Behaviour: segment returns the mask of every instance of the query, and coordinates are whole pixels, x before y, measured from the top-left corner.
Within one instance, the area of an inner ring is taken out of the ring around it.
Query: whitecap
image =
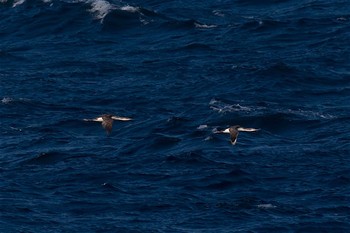
[[[347,21],[347,18],[343,17],[339,17],[335,20],[340,21]]]
[[[211,105],[221,102],[216,100],[217,99],[211,99],[209,103],[209,105]]]
[[[140,20],[143,25],[146,25],[150,23],[151,22],[140,17]]]
[[[207,125],[199,125],[197,128],[198,130],[202,130],[208,127]]]
[[[1,103],[6,104],[8,104],[13,101],[13,99],[9,97],[4,97],[1,101]]]
[[[217,16],[221,17],[225,17],[225,14],[223,13],[219,10],[213,10],[212,13]]]
[[[1,101],[2,104],[9,104],[18,102],[23,103],[27,103],[31,102],[31,100],[26,98],[19,98],[15,99],[10,97],[3,97],[3,99]]]
[[[211,109],[220,113],[233,112],[238,112],[242,111],[244,112],[248,112],[252,111],[252,108],[247,106],[243,106],[239,104],[227,104],[217,100],[213,99],[214,100],[211,100],[209,104]]]
[[[272,209],[277,207],[277,206],[270,204],[261,204],[257,205],[258,208],[265,209]]]
[[[15,7],[24,3],[26,1],[24,0],[15,0],[13,4],[13,7]]]
[[[247,19],[255,19],[255,17],[253,16],[242,16],[242,18]]]
[[[122,7],[121,6],[120,10],[125,11],[132,13],[139,12],[140,9],[137,7],[135,7],[127,5]]]
[[[12,130],[22,132],[22,129],[20,128],[18,128],[10,126],[10,127]]]
[[[304,117],[310,120],[327,119],[333,119],[336,117],[332,115],[320,112],[309,110],[305,110],[299,109],[295,110],[289,109],[285,112],[289,114],[290,113],[300,117]]]
[[[218,26],[216,25],[210,25],[204,24],[194,23],[195,25],[195,27],[199,28],[208,29],[215,28]]]
[[[94,1],[89,1],[90,5],[91,3],[91,8],[89,11],[94,14],[97,19],[102,19],[110,12],[117,7],[111,4],[107,1],[103,0],[92,0]]]

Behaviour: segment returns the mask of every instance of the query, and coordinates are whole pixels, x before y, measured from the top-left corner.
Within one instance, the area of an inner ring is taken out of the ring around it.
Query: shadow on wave
[[[174,146],[180,142],[182,140],[178,137],[177,137],[169,135],[159,133],[152,135],[152,139],[151,146],[155,149],[159,149],[166,148]]]
[[[288,25],[288,23],[277,20],[271,19],[253,19],[249,21],[242,24],[241,27],[242,30],[247,30],[255,32],[259,32],[277,30],[275,31],[286,28]]]
[[[138,26],[141,26],[142,24],[140,20],[141,14],[137,11],[130,11],[119,8],[120,9],[115,9],[110,12],[104,17],[102,21],[103,29],[107,30],[110,29],[132,29]]]
[[[170,164],[180,164],[193,165],[197,165],[201,164],[204,165],[208,165],[216,163],[216,162],[209,159],[202,155],[203,153],[204,155],[203,151],[188,151],[190,152],[185,152],[173,155],[169,155],[166,159],[166,162]]]
[[[183,29],[185,30],[199,28],[203,28],[203,29],[216,27],[213,25],[207,25],[197,21],[193,19],[183,19],[183,20],[171,18],[166,16],[144,8],[136,7],[121,7],[112,10],[103,17],[102,21],[103,29],[107,30],[116,29],[133,29],[136,27],[154,25],[157,27],[168,29],[179,30]]]
[[[41,165],[54,164],[63,161],[63,159],[69,156],[68,154],[60,152],[54,151],[50,151],[52,152],[44,152],[40,153],[34,157],[27,160],[25,163],[29,165]]]
[[[217,173],[211,174],[203,178],[199,181],[198,180],[198,184],[197,188],[206,189],[217,190],[221,190],[227,188],[233,187],[237,185],[241,186],[246,185],[250,185],[256,183],[256,178],[252,177],[251,174],[237,167],[232,170],[228,172],[222,173]]]

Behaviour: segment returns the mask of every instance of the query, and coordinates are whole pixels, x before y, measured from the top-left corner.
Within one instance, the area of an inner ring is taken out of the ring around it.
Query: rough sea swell
[[[126,1],[82,0],[72,1],[28,0],[0,1],[0,232],[350,232],[350,46],[350,6],[348,1],[275,1],[207,1],[197,2],[175,1]],[[81,121],[105,113],[111,113],[134,118],[129,122],[115,122],[112,134],[107,137],[100,124]],[[215,130],[236,124],[262,129],[253,133],[241,133],[235,146],[230,144],[228,135],[214,134]]]

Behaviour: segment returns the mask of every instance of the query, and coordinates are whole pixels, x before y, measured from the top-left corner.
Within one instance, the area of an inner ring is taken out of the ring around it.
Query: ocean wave
[[[140,12],[140,8],[139,7],[135,7],[128,5],[120,7],[120,10],[126,11],[132,13]]]
[[[245,113],[261,111],[266,109],[265,107],[253,106],[245,106],[241,104],[237,103],[238,104],[232,104],[226,103],[223,101],[215,99],[212,99],[209,103],[209,105],[211,109],[220,113],[237,112],[245,112]]]
[[[210,29],[218,27],[217,25],[212,25],[214,24],[208,25],[210,24],[203,24],[195,22],[194,24],[196,28],[206,29]]]
[[[53,164],[62,161],[65,156],[67,156],[60,152],[56,152],[52,151],[53,152],[45,152],[41,153],[35,157],[30,159],[30,160],[25,163],[30,164],[42,164],[40,165],[47,164]]]
[[[78,111],[82,109],[81,108],[64,104],[47,102],[43,100],[38,99],[18,98],[7,97],[3,97],[1,101],[1,103],[5,105],[9,105],[9,107],[14,107],[12,111],[17,111],[29,109],[32,111],[41,111],[44,109],[48,112],[49,112],[72,110]]]
[[[212,29],[217,27],[217,25],[212,24],[208,24],[202,23],[196,20],[192,19],[187,19],[183,20],[177,19],[168,18],[165,22],[163,22],[164,27],[171,29],[187,29],[185,30],[192,29],[197,29],[195,28],[202,29]]]
[[[13,104],[29,104],[33,103],[33,101],[29,99],[25,98],[14,98],[8,97],[4,97],[1,99],[1,103],[6,105]]]
[[[58,0],[54,1],[42,0],[21,0],[13,2],[1,0],[3,4],[13,4],[13,8],[20,8],[18,12],[23,11],[23,13],[18,13],[19,19],[27,20],[25,15],[32,13],[36,20],[32,20],[28,23],[20,24],[22,31],[30,31],[34,36],[34,32],[42,34],[49,30],[57,33],[70,28],[74,29],[78,24],[73,23],[78,21],[78,17],[82,22],[86,16],[83,12],[88,12],[97,22],[98,20],[104,29],[129,29],[153,23],[158,27],[164,26],[168,28],[179,29],[201,29],[205,30],[217,28],[218,25],[199,22],[198,20],[190,19],[178,19],[169,17],[153,10],[120,2],[113,2],[106,0],[82,0],[68,1]],[[81,26],[86,27],[89,25],[79,24]],[[39,23],[42,27],[36,27]],[[34,3],[37,9],[33,8]]]
[[[24,3],[28,3],[29,4],[35,2],[35,0],[0,0],[0,4],[6,4],[12,6],[13,8],[23,5]],[[40,2],[45,3],[49,3],[55,0],[40,0]]]
[[[190,165],[203,164],[211,164],[212,162],[211,160],[207,158],[202,155],[201,151],[188,151],[190,152],[185,152],[178,154],[171,155],[167,156],[166,161],[167,163],[182,164]]]
[[[248,18],[249,20],[249,21],[244,23],[239,27],[243,30],[249,30],[262,32],[265,31],[277,30],[281,28],[285,28],[287,25],[287,23],[279,20],[273,19],[258,19],[254,18],[252,19]]]
[[[42,15],[45,15],[45,11],[51,11],[56,10],[61,7],[67,7],[68,9],[72,9],[72,7],[76,6],[82,9],[87,8],[86,11],[90,13],[94,18],[101,21],[101,23],[104,23],[104,19],[110,14],[118,14],[118,12],[125,12],[124,16],[129,15],[125,13],[133,14],[137,14],[139,22],[144,22],[145,19],[140,20],[144,16],[156,15],[156,13],[148,10],[126,4],[120,3],[119,4],[113,3],[107,0],[85,0],[65,1],[55,0],[57,1],[49,0],[40,0],[42,1],[34,0],[14,0],[16,1],[1,0],[1,4],[11,4],[15,8],[24,5],[29,7],[35,3],[39,9],[42,7],[46,7],[47,3],[51,3],[48,9],[44,10],[44,8],[37,12]],[[40,5],[41,2],[45,5]]]
[[[95,17],[102,20],[108,13],[117,8],[115,6],[107,1],[105,0],[90,0],[92,1],[87,1],[91,6],[90,10],[89,11],[94,14]]]
[[[107,29],[113,29],[111,30],[118,29],[131,29],[144,25],[144,21],[139,17],[141,17],[138,13],[126,10],[122,10],[119,8],[116,9],[111,11],[105,16],[101,22],[104,28]]]
[[[14,101],[13,100],[13,99],[9,97],[3,97],[3,99],[1,101],[2,104],[8,104]]]
[[[301,73],[302,71],[298,68],[292,65],[287,64],[283,62],[277,62],[275,63],[266,65],[266,66],[260,68],[257,72],[257,74],[264,75],[270,75],[268,76],[288,74],[288,76],[296,75]]]
[[[177,144],[181,141],[181,138],[173,136],[163,134],[157,133],[159,134],[154,134],[152,137],[152,142],[154,143],[150,144],[155,148],[157,149],[169,147],[173,146]]]
[[[24,3],[26,0],[16,0],[15,2],[14,0],[13,7],[15,7]]]
[[[63,232],[112,232],[119,231],[154,232],[155,225],[159,232],[229,232],[233,229],[249,232],[317,231],[320,226],[330,231],[344,232],[349,225],[344,217],[348,209],[349,165],[349,75],[349,4],[343,0],[330,2],[302,0],[296,3],[288,0],[206,1],[189,2],[181,1],[59,0],[0,0],[0,132],[0,171],[4,190],[0,216],[4,231]],[[112,135],[107,136],[101,124],[82,121],[108,112],[134,118],[130,123],[114,122]],[[215,132],[236,124],[261,130],[254,133],[240,133],[237,145],[230,144],[230,136]]]
[[[111,3],[105,0],[91,0],[86,2],[91,5],[90,11],[95,17],[95,18],[100,20],[102,24],[106,25],[123,26],[127,27],[133,21],[140,23],[144,26],[154,20],[148,17],[162,17],[154,11],[139,7],[121,3],[117,4]]]
[[[272,103],[266,104],[266,106],[256,105],[245,106],[240,103],[233,104],[222,101],[216,99],[212,99],[209,103],[209,105],[212,110],[222,114],[229,113],[239,113],[245,116],[256,117],[260,116],[265,117],[268,115],[281,114],[289,119],[296,119],[312,120],[333,119],[337,117],[331,114],[315,110],[298,108],[283,108]]]

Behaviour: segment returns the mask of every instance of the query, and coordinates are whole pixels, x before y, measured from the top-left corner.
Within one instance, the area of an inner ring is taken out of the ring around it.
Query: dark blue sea
[[[113,232],[220,232],[275,233],[286,232],[350,232],[350,2],[346,0],[226,0],[208,1],[156,0],[0,0],[0,233]],[[84,121],[107,113],[133,118],[131,121],[114,121],[112,134],[107,135],[100,123]],[[255,132],[240,132],[236,145],[231,144],[229,135],[215,133],[233,125],[261,129]]]

